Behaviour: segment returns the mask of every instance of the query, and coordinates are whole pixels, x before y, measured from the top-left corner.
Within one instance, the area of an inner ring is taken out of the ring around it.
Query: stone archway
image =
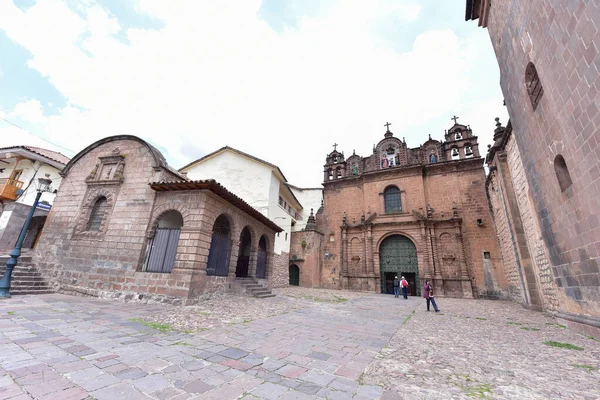
[[[267,268],[267,245],[265,236],[263,234],[259,241],[258,252],[256,272],[256,278],[266,278]]]
[[[242,231],[240,237],[240,241],[237,264],[236,267],[236,277],[248,277],[251,251],[251,245],[252,239],[250,231],[246,225]]]
[[[300,274],[299,267],[295,264],[293,264],[289,266],[289,285],[292,286],[299,286],[299,272]]]
[[[222,213],[216,220],[213,226],[213,228],[206,272],[208,276],[228,276],[231,250],[231,241],[230,237],[231,231],[231,225],[228,218]]]
[[[381,244],[379,250],[380,263],[381,293],[393,293],[393,281],[395,276],[405,276],[409,284],[409,294],[415,296],[420,295],[420,285],[417,254],[416,246],[409,238],[403,235],[393,235],[384,239]]]
[[[149,243],[149,249],[148,256],[146,261],[145,270],[147,272],[170,273],[175,264],[180,234],[183,226],[183,217],[178,211],[170,210],[162,215],[158,220],[156,228],[153,236]]]

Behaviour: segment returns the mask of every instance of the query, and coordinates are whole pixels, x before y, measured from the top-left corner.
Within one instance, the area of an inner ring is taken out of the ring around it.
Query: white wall
[[[50,175],[48,179],[52,179],[51,190],[58,189],[62,180],[59,174],[59,170],[53,167],[38,161],[22,160],[16,163],[16,159],[2,159],[10,164],[0,163],[0,168],[4,169],[4,172],[0,173],[0,178],[10,178],[16,164],[16,169],[24,170],[18,181],[24,182],[23,188],[24,193],[19,196],[16,202],[32,206],[37,193],[38,178],[46,178],[45,173]],[[44,192],[39,201],[46,201],[50,204],[52,204],[56,195],[52,193]]]
[[[217,155],[200,163],[194,165],[185,170],[187,173],[187,177],[193,180],[199,180],[214,179],[228,190],[241,198],[254,208],[269,218],[269,200],[271,185],[271,168],[230,151],[225,151]]]
[[[312,207],[314,213],[316,214],[321,205],[321,201],[323,196],[323,190],[319,188],[301,189],[297,189],[292,187],[290,188],[300,203],[302,204],[303,208],[300,213],[302,219],[297,221],[296,225],[292,229],[294,232],[303,230],[305,227]]]
[[[275,174],[271,172],[270,200],[268,214],[269,218],[276,224],[285,230],[275,235],[275,253],[280,254],[283,252],[289,253],[290,245],[290,238],[292,217],[284,208],[279,205],[279,197],[284,186]],[[286,197],[282,195],[287,200]]]

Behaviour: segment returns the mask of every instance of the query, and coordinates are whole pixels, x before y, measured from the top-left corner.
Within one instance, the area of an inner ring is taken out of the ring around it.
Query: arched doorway
[[[46,220],[47,216],[37,216],[33,217],[27,230],[26,236],[22,246],[25,249],[30,248],[34,248],[40,235]]]
[[[220,215],[216,220],[213,227],[210,250],[207,265],[207,275],[228,276],[229,272],[229,266],[231,250],[231,240],[230,238],[231,226],[228,219],[225,215]]]
[[[299,286],[299,267],[294,264],[289,266],[289,285],[294,286]]]
[[[266,278],[267,260],[267,250],[266,239],[263,234],[259,240],[258,255],[257,259],[256,276],[258,278]]]
[[[172,210],[161,216],[157,222],[157,226],[153,236],[149,243],[149,250],[146,265],[145,272],[171,273],[175,263],[178,243],[183,222],[183,218],[179,212]]]
[[[240,238],[240,245],[238,255],[238,259],[236,269],[236,277],[248,277],[251,248],[251,237],[250,230],[246,226],[242,231]]]
[[[402,235],[394,235],[387,238],[381,243],[379,251],[380,261],[381,292],[393,294],[393,280],[396,275],[400,279],[403,275],[409,283],[409,294],[413,296],[420,295],[420,286],[417,255],[416,247],[410,239]]]

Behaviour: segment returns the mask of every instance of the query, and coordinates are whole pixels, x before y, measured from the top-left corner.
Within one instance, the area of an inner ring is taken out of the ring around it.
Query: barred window
[[[534,64],[530,62],[526,68],[525,80],[527,90],[534,112],[544,92],[536,68]]]
[[[99,231],[102,222],[105,215],[108,204],[106,197],[101,197],[95,202],[87,224],[86,231]]]
[[[385,213],[402,212],[401,204],[401,200],[400,189],[394,186],[392,186],[385,189],[384,193]]]

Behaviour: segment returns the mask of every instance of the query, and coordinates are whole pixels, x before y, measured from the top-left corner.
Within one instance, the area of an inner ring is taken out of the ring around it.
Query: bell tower
[[[457,123],[458,117],[455,116],[451,119],[454,120],[454,124],[450,129],[445,132],[444,153],[446,161],[453,161],[480,157],[478,146],[477,136],[474,136],[470,126]]]
[[[334,180],[343,178],[346,174],[346,163],[343,152],[341,153],[337,151],[338,144],[334,142],[334,151],[330,153],[326,156],[326,163],[324,166],[324,182],[328,182]]]

